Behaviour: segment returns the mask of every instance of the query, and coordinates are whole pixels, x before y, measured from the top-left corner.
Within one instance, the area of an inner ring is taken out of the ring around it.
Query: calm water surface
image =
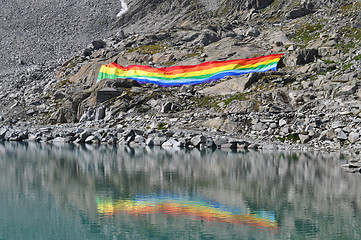
[[[179,150],[173,149],[113,147],[105,146],[58,145],[27,143],[0,143],[0,239],[266,239],[361,239],[361,175],[353,175],[343,172],[339,166],[347,160],[343,155],[335,153],[310,153],[265,151],[255,152],[238,152],[215,150]]]

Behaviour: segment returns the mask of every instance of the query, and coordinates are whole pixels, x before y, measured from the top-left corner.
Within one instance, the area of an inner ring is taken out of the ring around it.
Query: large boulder
[[[64,102],[64,104],[51,116],[50,121],[50,122],[55,123],[66,123],[77,122],[78,120],[78,116],[77,118],[79,106],[84,100],[90,96],[90,92],[81,91],[76,93],[74,93],[72,98],[70,98]]]
[[[99,103],[104,102],[111,99],[121,95],[121,92],[113,88],[103,88],[95,92],[96,97],[96,101]]]
[[[318,50],[316,49],[301,49],[297,50],[285,55],[283,59],[283,63],[288,67],[292,67],[302,65],[304,65],[311,62],[314,62],[318,56]]]
[[[200,93],[211,96],[224,95],[234,94],[243,92],[254,83],[255,83],[261,79],[261,78],[267,74],[268,73],[258,72],[260,73],[254,72],[256,73],[253,73],[241,76],[233,77],[229,80],[219,83],[214,86],[206,88],[201,90]]]

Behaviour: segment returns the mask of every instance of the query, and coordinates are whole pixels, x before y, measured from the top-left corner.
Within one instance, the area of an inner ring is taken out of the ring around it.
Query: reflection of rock
[[[340,166],[348,172],[353,173],[361,173],[361,160],[357,159],[351,159],[348,164],[344,164]]]
[[[235,205],[275,212],[276,216],[283,215],[282,222],[308,221],[313,224],[318,224],[314,214],[327,214],[334,219],[331,230],[319,228],[319,234],[324,234],[326,230],[335,235],[339,231],[351,231],[343,223],[350,220],[353,213],[361,211],[361,192],[358,181],[351,175],[344,175],[339,166],[343,156],[338,153],[254,151],[237,153],[229,149],[215,150],[208,149],[202,150],[196,149],[180,150],[172,148],[164,150],[157,148],[132,148],[125,146],[110,147],[106,145],[65,145],[61,143],[52,144],[20,143],[0,142],[0,189],[9,187],[24,191],[32,195],[45,195],[44,191],[50,191],[60,206],[72,212],[77,209],[103,228],[103,224],[98,218],[96,196],[104,192],[111,198],[132,197],[137,193],[147,195],[155,194],[159,188],[166,193],[195,194],[228,205]],[[288,231],[295,231],[294,226],[285,224],[281,227]],[[224,144],[228,139],[216,139],[215,144]],[[101,138],[108,130],[104,129],[98,133]],[[325,204],[325,199],[332,199],[333,204]],[[339,207],[339,203],[356,207]],[[291,210],[284,206],[292,206]],[[79,129],[79,135],[84,130]]]

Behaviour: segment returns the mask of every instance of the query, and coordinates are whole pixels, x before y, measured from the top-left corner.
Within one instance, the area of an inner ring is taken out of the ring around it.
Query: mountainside
[[[16,2],[7,3],[0,11],[5,20],[0,25],[3,36],[0,41],[2,54],[6,57],[1,58],[0,118],[7,125],[17,126],[28,131],[21,139],[29,138],[29,125],[48,124],[59,124],[63,127],[109,128],[115,131],[122,129],[152,129],[158,131],[184,129],[231,135],[235,138],[248,138],[266,141],[308,144],[312,146],[337,148],[357,145],[360,140],[361,84],[361,53],[360,48],[361,28],[361,2],[332,0],[304,1],[260,0],[190,1],[184,0],[130,1],[116,1],[42,2],[38,1]],[[159,67],[199,64],[206,61],[238,59],[266,55],[274,53],[285,53],[277,72],[257,73],[236,77],[227,77],[216,83],[180,87],[164,88],[149,84],[141,85],[134,81],[117,79],[97,81],[100,65],[115,62],[124,66],[135,64]],[[1,138],[8,139],[20,131],[7,129]],[[133,137],[125,141],[121,135],[110,142],[135,142]],[[144,144],[149,136],[143,132],[140,143]],[[37,140],[44,140],[42,133],[38,135],[34,133]],[[56,135],[50,134],[46,141],[51,141]],[[165,139],[169,139],[173,135],[169,133]]]

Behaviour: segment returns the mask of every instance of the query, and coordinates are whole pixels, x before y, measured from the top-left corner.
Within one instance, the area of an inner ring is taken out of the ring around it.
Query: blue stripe
[[[142,84],[149,83],[156,84],[165,87],[175,86],[190,85],[206,83],[213,81],[216,81],[228,76],[236,76],[257,72],[265,72],[271,70],[276,71],[277,69],[277,63],[278,65],[277,61],[276,63],[269,65],[266,67],[259,69],[249,69],[247,70],[237,69],[225,71],[215,74],[207,78],[201,79],[193,79],[189,78],[185,79],[183,78],[164,80],[166,79],[160,79],[156,77],[145,77],[147,76],[133,77],[119,76],[119,78],[130,79],[136,80],[137,81]],[[99,82],[102,79],[98,79]]]

